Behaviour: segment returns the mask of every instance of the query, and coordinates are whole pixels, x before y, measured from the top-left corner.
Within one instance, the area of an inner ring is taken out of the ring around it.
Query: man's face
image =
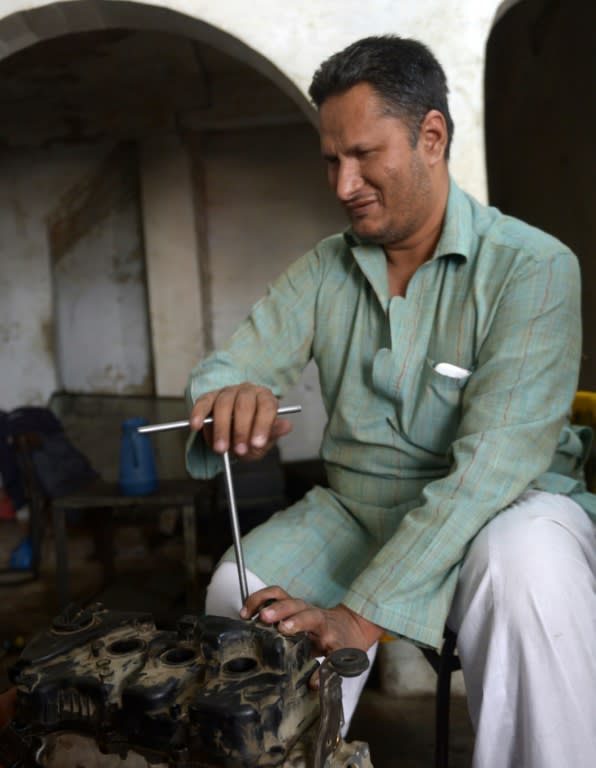
[[[431,174],[420,139],[413,149],[408,128],[400,118],[383,115],[383,103],[368,83],[361,83],[345,92],[330,97],[320,106],[320,132],[322,153],[326,161],[329,184],[346,210],[355,233],[365,239],[381,245],[396,246],[405,245],[414,238],[428,218],[433,202]]]

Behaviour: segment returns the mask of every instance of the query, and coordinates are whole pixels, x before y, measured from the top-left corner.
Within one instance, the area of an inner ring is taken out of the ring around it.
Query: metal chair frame
[[[448,768],[449,750],[450,702],[452,672],[461,669],[461,664],[456,651],[456,634],[447,628],[445,628],[443,645],[440,652],[428,649],[423,649],[423,653],[437,674],[435,705],[435,768]]]

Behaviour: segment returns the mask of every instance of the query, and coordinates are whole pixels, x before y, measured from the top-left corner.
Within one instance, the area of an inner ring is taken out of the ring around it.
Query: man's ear
[[[448,132],[445,118],[441,112],[437,110],[430,110],[425,116],[420,127],[419,140],[419,145],[426,155],[431,165],[435,165],[445,158],[445,154],[448,141]]]

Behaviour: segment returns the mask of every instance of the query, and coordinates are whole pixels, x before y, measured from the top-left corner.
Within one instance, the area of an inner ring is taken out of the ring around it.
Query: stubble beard
[[[359,234],[357,222],[352,222],[352,227],[355,232],[368,242],[381,246],[398,245],[407,241],[416,234],[424,223],[426,216],[425,212],[429,210],[432,193],[432,187],[429,174],[418,156],[413,153],[409,170],[409,182],[404,189],[403,177],[399,174],[388,174],[388,188],[396,189],[395,198],[402,201],[399,206],[395,219],[373,232]]]

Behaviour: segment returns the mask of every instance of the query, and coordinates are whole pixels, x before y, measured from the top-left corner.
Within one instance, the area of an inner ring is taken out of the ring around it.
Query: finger
[[[322,642],[323,638],[326,634],[327,627],[327,623],[324,610],[308,603],[303,602],[301,608],[296,606],[297,610],[282,617],[279,620],[278,628],[282,635],[294,635],[300,632],[307,632],[314,637],[318,645]]]
[[[230,446],[230,440],[231,426],[237,393],[239,387],[235,386],[233,387],[224,387],[219,393],[213,405],[212,413],[213,415],[213,441],[212,446],[214,451],[218,453],[223,453],[229,450]]]
[[[264,449],[270,441],[271,437],[272,429],[277,417],[278,402],[274,395],[268,390],[262,389],[257,392],[256,412],[254,418],[252,429],[250,444],[253,449]]]
[[[235,402],[233,418],[233,433],[232,442],[235,455],[240,458],[248,455],[253,425],[258,404],[258,388],[253,385],[246,383],[239,387]]]
[[[255,615],[259,610],[263,603],[270,599],[277,600],[289,597],[288,593],[284,591],[281,587],[275,585],[260,589],[250,595],[245,602],[245,604],[239,614],[244,618],[249,618]]]
[[[293,425],[288,419],[278,419],[273,424],[272,430],[269,439],[264,446],[260,448],[250,445],[246,454],[237,458],[247,461],[253,461],[262,459],[271,449],[276,443],[278,438],[291,432]]]
[[[279,622],[292,623],[294,616],[307,609],[309,606],[304,600],[289,597],[282,599],[277,599],[274,603],[263,608],[259,612],[259,617],[263,622],[272,624]]]
[[[200,396],[195,402],[192,409],[190,419],[190,427],[194,430],[200,430],[203,426],[204,419],[211,413],[214,403],[220,391],[221,390],[215,390]]]

